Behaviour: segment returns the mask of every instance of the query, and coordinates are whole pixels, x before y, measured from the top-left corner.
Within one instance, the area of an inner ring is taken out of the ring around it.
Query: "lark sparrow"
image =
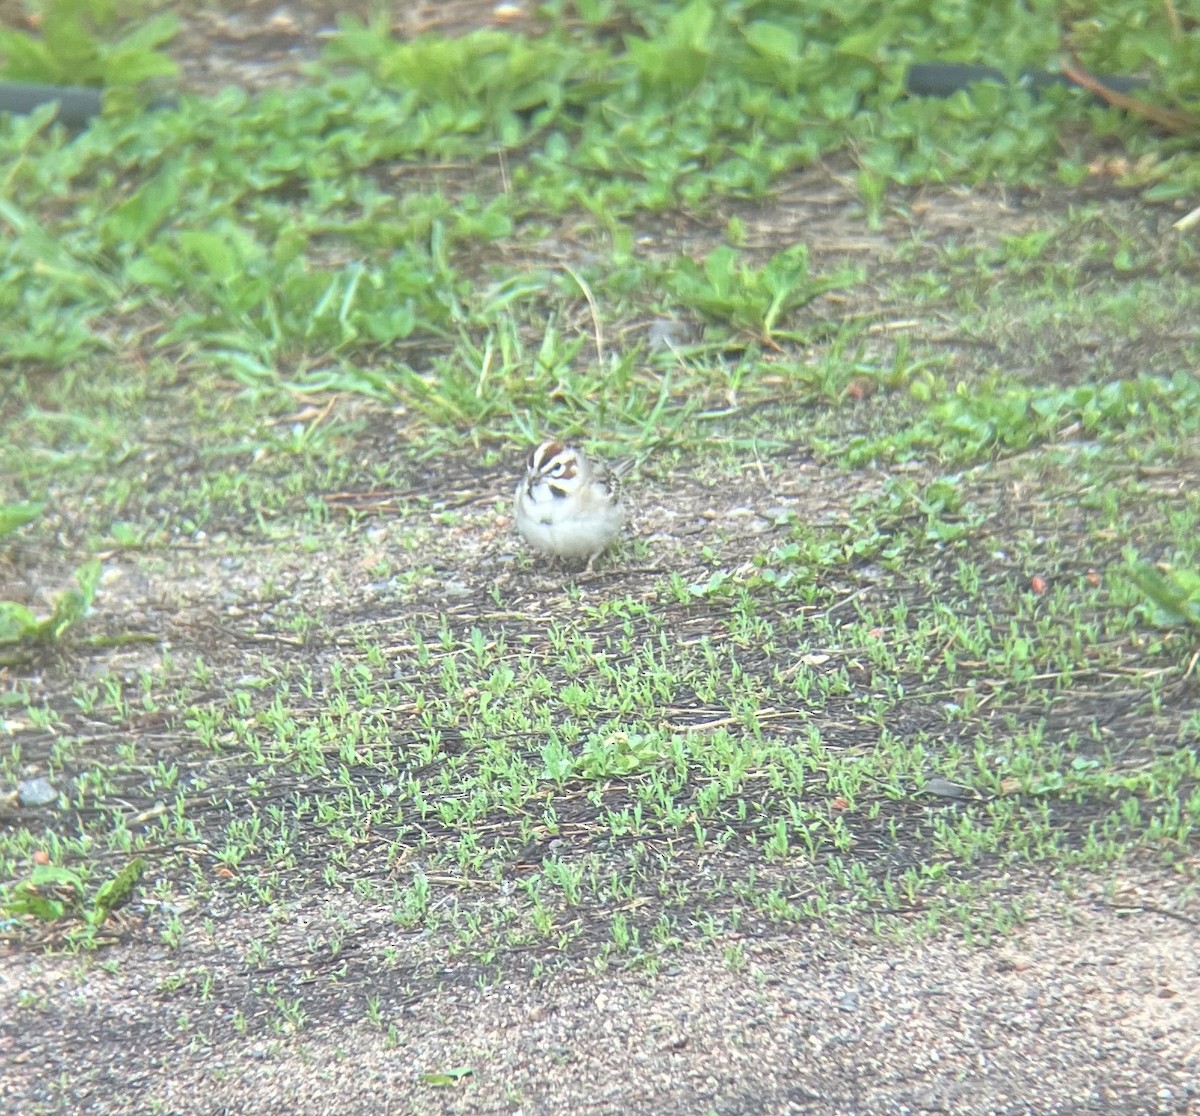
[[[528,459],[524,476],[516,488],[514,506],[516,525],[523,539],[536,549],[555,558],[586,559],[589,572],[596,557],[618,537],[624,524],[624,511],[617,475],[601,463],[590,461],[582,449],[549,439],[533,450]]]

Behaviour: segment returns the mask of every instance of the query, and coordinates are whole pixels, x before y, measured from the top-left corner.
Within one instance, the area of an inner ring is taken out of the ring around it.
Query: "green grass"
[[[0,289],[4,505],[43,509],[11,533],[9,595],[37,596],[37,578],[106,567],[54,641],[24,640],[4,692],[0,787],[44,773],[63,794],[56,808],[20,815],[0,833],[0,877],[12,938],[84,947],[124,934],[178,953],[217,940],[214,913],[235,908],[255,921],[236,964],[267,972],[296,946],[278,932],[293,910],[319,908],[330,924],[301,950],[324,965],[379,912],[424,955],[407,981],[438,981],[460,963],[481,983],[516,968],[659,966],[671,951],[714,946],[738,969],[746,929],[814,921],[902,937],[952,932],[982,941],[1022,923],[1044,890],[1148,864],[1193,872],[1198,822],[1195,596],[1200,553],[1195,247],[1151,220],[1198,183],[1195,154],[1075,95],[986,87],[941,103],[901,97],[903,67],[913,58],[954,57],[1019,68],[1044,65],[1061,43],[1050,9],[970,4],[941,19],[917,2],[891,6],[884,22],[852,6],[582,5],[535,42],[498,32],[401,44],[348,21],[302,88],[185,99],[172,111],[110,116],[70,138],[40,116],[0,123]],[[522,448],[551,429],[636,461],[629,492],[648,523],[591,580],[544,576],[520,556],[502,519]],[[1090,22],[1072,30],[1092,69],[1130,69],[1165,49],[1189,59],[1196,32],[1172,40],[1152,15],[1141,33],[1115,41]],[[1077,203],[1088,162],[1118,143],[1133,157],[1158,146],[1128,196],[1101,184]],[[264,979],[255,1027],[287,1036],[305,1028],[307,1007]],[[669,315],[704,328],[695,343],[654,349],[647,324]],[[94,898],[141,858],[147,870],[125,914]],[[57,907],[29,908],[36,879],[71,885]],[[1177,65],[1152,74],[1174,98],[1196,93]],[[1026,212],[1005,207],[997,183],[1039,191]],[[400,968],[396,944],[370,939],[375,963]],[[172,974],[202,1009],[207,978]]]

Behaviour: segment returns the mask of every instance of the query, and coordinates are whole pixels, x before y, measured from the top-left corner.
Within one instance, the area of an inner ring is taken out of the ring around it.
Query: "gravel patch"
[[[1122,1113],[1182,1114],[1200,1111],[1200,957],[1195,919],[1146,898],[1161,886],[1142,885],[1124,913],[1098,900],[1079,899],[1039,915],[1017,934],[986,949],[949,939],[897,945],[867,935],[856,940],[819,928],[763,939],[724,942],[683,954],[655,977],[637,971],[563,974],[531,986],[512,980],[487,988],[463,982],[415,997],[374,1027],[357,1014],[266,1039],[164,1029],[137,1006],[178,958],[151,959],[127,946],[111,951],[112,974],[74,959],[12,955],[0,977],[0,1097],[5,1111],[353,1114],[503,1114],[507,1116],[840,1113]],[[746,962],[735,971],[722,960],[729,945],[740,945]],[[44,996],[42,1008],[18,1008],[21,989]],[[188,1013],[186,995],[172,1006],[175,1018]]]

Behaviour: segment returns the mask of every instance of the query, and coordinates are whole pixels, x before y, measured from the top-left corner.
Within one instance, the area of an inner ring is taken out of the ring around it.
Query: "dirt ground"
[[[397,930],[389,910],[355,907],[352,932],[317,966],[313,948],[339,919],[324,905],[282,908],[273,927],[277,957],[294,947],[295,963],[250,971],[236,959],[256,930],[251,915],[236,908],[206,911],[206,928],[173,950],[156,943],[161,926],[149,923],[94,954],[76,955],[13,947],[0,954],[0,1110],[13,1113],[500,1114],[504,1116],[866,1114],[1200,1114],[1200,914],[1193,886],[1148,861],[1120,878],[1069,893],[1047,878],[1014,879],[1027,901],[1025,922],[1003,939],[974,945],[955,935],[895,943],[856,929],[757,926],[673,953],[657,974],[570,964],[545,975],[525,966],[493,980],[483,968],[441,966],[436,941]],[[179,52],[191,88],[237,81],[249,87],[293,76],[331,21],[325,7],[264,3],[189,13]],[[165,584],[143,585],[144,572],[127,571],[126,596],[163,609],[150,627],[221,631],[203,570],[190,582],[185,562]],[[303,990],[308,1019],[291,1034],[252,1019],[241,1035],[229,1023],[239,1005],[254,1008],[264,978],[285,1002]],[[399,28],[484,25],[494,17],[491,4],[412,5],[396,16]],[[965,234],[979,227],[979,199],[948,191],[928,197],[929,212]],[[736,492],[696,495],[695,531],[735,522],[742,512]],[[487,544],[488,493],[471,513],[467,531]],[[642,526],[661,537],[681,529],[658,508]],[[124,651],[130,670],[153,649]],[[873,238],[864,234],[847,251],[869,253]],[[366,1019],[373,1000],[384,1024]]]
[[[337,981],[329,980],[322,1010],[297,1038],[207,1041],[259,975],[223,965],[219,953],[252,929],[233,918],[206,949],[148,952],[143,942],[113,947],[100,964],[53,956],[11,955],[0,972],[0,1003],[9,1022],[0,1033],[0,1098],[11,1112],[94,1112],[428,1114],[544,1115],[630,1113],[638,1116],[921,1113],[1190,1113],[1200,1105],[1200,982],[1195,925],[1151,901],[1173,900],[1171,880],[1145,878],[1122,884],[1117,903],[1095,895],[1045,896],[1026,929],[987,949],[946,938],[904,946],[819,930],[747,937],[744,968],[733,972],[708,950],[683,953],[653,979],[637,972],[569,973],[531,984],[509,979],[485,988],[451,978],[438,991],[405,996],[404,964],[383,972],[356,959],[372,951],[365,939],[346,950]],[[391,1036],[363,1022],[360,1002],[371,992],[381,995],[396,1026]],[[186,973],[200,963],[224,973],[206,1007]],[[327,974],[281,970],[281,989],[322,981]],[[178,1030],[181,1010],[194,1015],[193,1040]],[[416,1085],[428,1073],[447,1075],[442,1089]],[[39,999],[39,1011],[21,1010],[18,995]],[[184,977],[177,991],[163,984],[171,971]]]

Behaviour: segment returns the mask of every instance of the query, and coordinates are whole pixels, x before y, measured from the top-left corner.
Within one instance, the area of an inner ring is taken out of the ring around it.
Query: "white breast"
[[[604,488],[587,486],[564,497],[556,496],[547,483],[537,484],[530,491],[524,481],[517,487],[515,495],[515,516],[518,529],[524,540],[537,550],[557,557],[577,559],[591,558],[598,554],[617,538],[624,524],[624,509],[619,499],[614,501]]]

